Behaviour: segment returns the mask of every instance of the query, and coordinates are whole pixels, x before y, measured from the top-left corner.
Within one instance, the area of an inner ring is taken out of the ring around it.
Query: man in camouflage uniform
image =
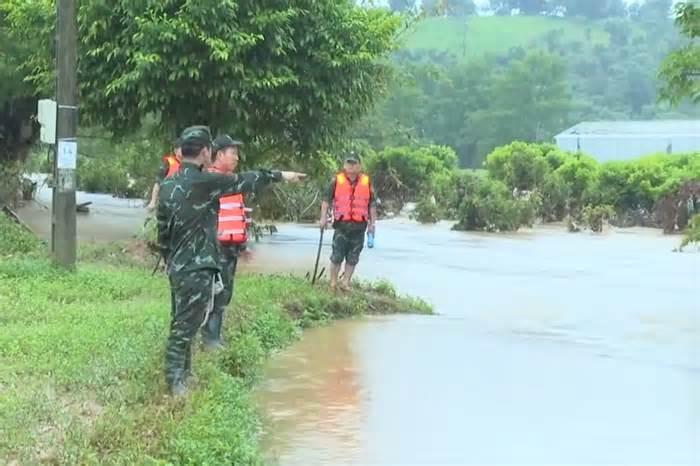
[[[180,170],[173,176],[164,180],[160,188],[157,212],[158,228],[158,243],[166,262],[166,269],[169,276],[173,309],[165,359],[165,376],[171,393],[180,397],[186,393],[184,382],[191,369],[192,340],[212,308],[220,270],[217,231],[219,196],[229,193],[251,192],[274,181],[299,181],[306,175],[292,172],[268,171],[264,170],[231,175],[209,173],[203,170],[210,162],[212,141],[209,128],[201,126],[186,128],[182,135],[182,164]]]
[[[359,261],[360,254],[363,248],[365,231],[369,231],[374,235],[377,216],[375,197],[370,185],[369,189],[368,214],[367,218],[360,221],[354,221],[344,218],[335,218],[333,223],[334,233],[332,247],[330,271],[330,285],[332,290],[336,290],[341,264],[346,262],[340,287],[344,291],[349,290],[352,276]],[[342,173],[349,181],[354,191],[357,187],[360,179],[365,176],[362,172],[359,157],[351,151],[345,158]],[[337,210],[336,201],[336,192],[337,174],[331,183],[321,207],[321,216],[320,225],[322,229],[327,228],[329,209],[332,204]]]

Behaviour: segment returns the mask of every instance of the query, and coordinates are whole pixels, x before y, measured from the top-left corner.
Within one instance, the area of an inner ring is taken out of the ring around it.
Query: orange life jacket
[[[177,172],[178,172],[180,167],[180,163],[174,155],[165,155],[163,158],[164,163],[166,164],[168,168],[166,173],[165,178],[168,178],[172,176]]]
[[[369,176],[365,174],[360,174],[357,181],[354,186],[345,174],[343,172],[336,174],[336,180],[334,196],[334,221],[367,222],[369,215],[369,206],[371,189]]]
[[[232,245],[243,245],[247,240],[247,226],[249,222],[246,213],[252,209],[245,208],[243,195],[239,193],[220,196],[219,201],[220,205],[219,210],[217,237],[221,244]],[[210,166],[209,171],[215,173],[226,173]]]
[[[248,220],[246,216],[246,209],[244,203],[243,194],[233,194],[220,197],[219,202],[220,204],[217,237],[221,244],[240,245],[247,241],[247,228]]]

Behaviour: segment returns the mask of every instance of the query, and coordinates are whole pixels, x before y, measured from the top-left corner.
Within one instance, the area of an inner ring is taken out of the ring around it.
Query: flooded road
[[[387,277],[402,291],[424,297],[434,305],[439,316],[383,317],[343,323],[306,332],[302,340],[272,360],[257,395],[265,419],[264,446],[272,462],[284,465],[349,464],[700,464],[700,255],[671,253],[679,240],[651,230],[618,230],[605,235],[571,234],[554,227],[508,236],[455,233],[444,226],[419,226],[408,222],[394,221],[380,223],[377,249],[365,251],[359,272],[363,278]],[[287,226],[258,251],[289,265],[304,260],[311,266],[318,232],[310,228]]]
[[[130,238],[140,230],[147,216],[143,200],[116,198],[110,195],[104,194],[87,193],[80,191],[76,193],[76,204],[91,202],[89,213],[77,213],[77,236],[79,242],[110,241],[116,241]],[[51,214],[50,210],[52,197],[51,189],[44,183],[45,175],[33,175],[31,180],[39,182],[35,201],[29,202],[17,210],[18,214],[27,225],[40,237],[48,241],[51,236]]]
[[[358,272],[363,279],[389,278],[400,291],[423,297],[433,304],[439,315],[382,317],[345,322],[305,332],[300,342],[272,359],[256,396],[265,419],[263,444],[270,461],[283,465],[530,464],[700,464],[700,254],[671,252],[680,240],[649,229],[616,230],[604,235],[568,234],[559,227],[544,227],[510,236],[453,232],[445,225],[423,226],[399,219],[379,223],[376,249],[365,251]],[[283,225],[279,233],[253,245],[244,267],[249,270],[306,272],[312,270],[318,238],[317,228]],[[78,202],[94,201],[90,214],[77,217],[80,241],[128,239],[138,230],[146,216],[142,201],[115,199],[110,196],[78,193]],[[18,212],[35,231],[47,238],[51,228],[48,210],[31,204]],[[50,191],[39,190],[39,203],[50,205]],[[331,251],[327,237],[324,262]]]

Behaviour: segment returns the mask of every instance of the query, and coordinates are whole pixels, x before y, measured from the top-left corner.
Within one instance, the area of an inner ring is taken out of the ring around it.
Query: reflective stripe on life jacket
[[[174,155],[167,155],[162,158],[164,162],[168,168],[166,173],[165,178],[169,178],[177,172],[178,172],[180,167],[180,163]]]
[[[222,244],[226,244],[241,245],[247,241],[247,226],[248,222],[242,194],[223,195],[219,200],[220,206],[219,212],[217,237]]]
[[[334,196],[334,218],[336,221],[367,222],[369,215],[369,205],[371,192],[369,175],[361,174],[354,186],[343,172],[336,174],[336,182]]]
[[[247,227],[249,220],[245,213],[252,210],[245,207],[244,202],[243,195],[239,193],[221,196],[219,199],[219,206],[217,238],[221,244],[230,245],[243,245],[247,240]],[[216,166],[212,166],[207,170],[212,173],[217,173],[225,175],[230,175],[231,173],[220,170]]]

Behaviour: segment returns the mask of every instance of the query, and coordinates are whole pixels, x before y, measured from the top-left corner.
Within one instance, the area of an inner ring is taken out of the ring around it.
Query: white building
[[[700,151],[700,120],[653,120],[651,121],[613,121],[583,122],[576,125],[555,136],[556,145],[561,149],[573,152],[579,151],[595,158],[599,161],[620,160],[630,159],[654,153],[679,153]]]

